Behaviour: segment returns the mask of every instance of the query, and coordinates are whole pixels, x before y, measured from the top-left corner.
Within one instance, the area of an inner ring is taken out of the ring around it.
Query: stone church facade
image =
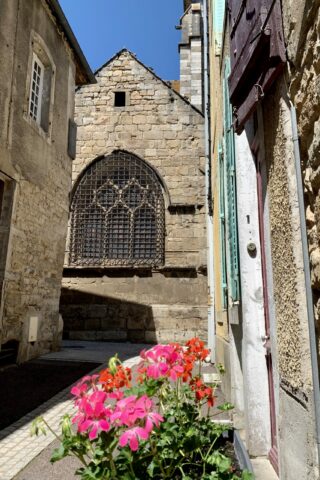
[[[64,320],[65,335],[71,339],[102,340],[159,341],[182,341],[194,335],[206,336],[207,318],[206,240],[205,221],[204,119],[200,111],[127,50],[122,50],[96,72],[97,84],[80,87],[76,94],[76,120],[78,127],[77,153],[73,165],[73,184],[68,235],[60,310]]]

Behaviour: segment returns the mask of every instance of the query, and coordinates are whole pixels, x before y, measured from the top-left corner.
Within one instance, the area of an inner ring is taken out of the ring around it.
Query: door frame
[[[270,429],[271,447],[268,453],[269,460],[276,472],[279,476],[278,446],[277,435],[277,420],[275,394],[275,386],[273,366],[273,358],[274,353],[272,348],[271,335],[271,325],[268,290],[269,288],[267,263],[266,246],[266,240],[267,238],[265,224],[265,203],[263,183],[263,175],[262,171],[264,159],[261,137],[260,138],[261,127],[257,124],[257,130],[250,146],[255,164],[257,183],[257,199],[259,223],[261,265],[263,288],[263,297],[265,325],[264,347],[266,350],[266,363],[268,374],[269,405],[270,409]]]

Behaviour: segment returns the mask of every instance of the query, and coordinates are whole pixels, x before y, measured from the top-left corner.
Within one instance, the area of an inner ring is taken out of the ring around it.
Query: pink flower
[[[71,389],[71,394],[75,396],[76,398],[75,402],[77,403],[87,392],[88,390],[88,385],[85,383],[79,382],[78,384]]]
[[[77,406],[80,400],[84,397],[90,388],[94,389],[95,390],[97,389],[96,385],[96,381],[99,376],[97,375],[93,375],[91,376],[84,376],[71,390],[71,394],[75,396],[76,397],[75,402]]]
[[[115,409],[111,417],[112,421],[114,421],[120,425],[125,425],[129,427],[133,426],[138,418],[142,418],[146,415],[142,405],[141,401],[137,400],[137,396],[133,395],[122,399],[117,402]]]
[[[119,446],[125,446],[129,442],[130,448],[135,452],[138,448],[140,439],[146,440],[155,426],[159,426],[160,422],[164,421],[163,417],[159,414],[152,411],[154,404],[152,400],[146,395],[138,398],[134,394],[117,402],[114,412],[110,416],[110,420],[114,425],[130,427],[120,435]]]
[[[146,440],[147,440],[149,436],[149,432],[145,429],[140,427],[135,427],[128,430],[121,434],[119,441],[119,445],[122,447],[126,446],[129,442],[130,449],[133,451],[137,451],[139,447],[139,439]]]
[[[181,351],[173,344],[168,345],[157,345],[146,351],[142,351],[140,355],[143,360],[139,367],[141,373],[145,372],[147,376],[156,379],[162,377],[168,377],[175,381],[184,372],[183,363],[183,356]]]
[[[83,421],[83,422],[78,424],[78,429],[79,433],[84,433],[82,432],[88,431],[89,433],[89,439],[92,440],[96,439],[100,431],[107,431],[110,429],[110,425],[107,420],[106,420],[102,418],[96,420],[92,419],[88,419]]]
[[[169,368],[169,367],[166,363],[162,362],[158,362],[160,363],[154,363],[148,366],[147,369],[147,375],[152,378],[156,379],[160,377],[166,376],[168,372]]]
[[[112,412],[111,409],[106,408],[104,403],[108,395],[104,391],[95,390],[90,395],[84,396],[78,401],[78,412],[72,420],[73,423],[77,423],[79,433],[88,432],[89,434],[89,439],[94,441],[100,431],[108,431],[110,428],[110,416]]]
[[[160,423],[164,421],[164,419],[159,413],[151,411],[151,410],[154,406],[153,402],[150,398],[145,395],[141,397],[144,401],[145,405],[145,420],[146,418],[145,429],[149,432],[151,432],[154,426],[159,427]]]
[[[115,390],[115,391],[108,393],[107,392],[107,396],[109,399],[120,400],[122,399],[124,394],[123,393],[123,392],[119,390]]]

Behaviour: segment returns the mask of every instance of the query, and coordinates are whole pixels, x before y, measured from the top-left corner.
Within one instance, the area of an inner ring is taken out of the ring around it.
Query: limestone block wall
[[[18,360],[23,361],[57,347],[58,333],[59,302],[68,217],[68,194],[71,188],[71,160],[67,153],[68,122],[73,116],[74,104],[75,68],[69,47],[58,33],[57,27],[41,0],[26,2],[12,0],[1,2],[0,11],[0,58],[4,63],[0,75],[0,110],[1,114],[0,153],[0,177],[5,183],[7,192],[11,192],[10,211],[1,217],[0,232],[10,231],[1,251],[1,279],[0,344],[15,340],[20,344]],[[33,31],[41,36],[57,67],[55,71],[51,132],[47,137],[27,116],[28,80],[30,72]],[[39,318],[38,340],[31,344],[28,340],[28,328],[31,315]]]
[[[61,307],[66,334],[73,338],[129,339],[146,341],[183,339],[187,336],[196,333],[205,336],[207,314],[205,203],[204,151],[204,123],[202,114],[147,68],[128,51],[124,49],[96,73],[97,84],[80,88],[76,94],[76,119],[78,127],[77,155],[73,165],[73,181],[76,182],[86,166],[98,157],[107,155],[116,150],[124,150],[139,156],[153,167],[163,180],[163,193],[165,201],[165,264],[155,269],[130,270],[126,269],[91,271],[68,268],[68,250],[66,256]],[[114,95],[116,91],[126,91],[126,106],[114,107]]]
[[[202,28],[201,7],[200,3],[193,3],[185,12],[181,20],[181,43],[179,44],[180,60],[180,77],[181,83],[180,90],[181,94],[190,100],[192,104],[202,109],[203,79],[203,73],[202,75],[203,65]]]
[[[118,274],[106,274],[101,277],[64,277],[61,301],[61,313],[64,319],[66,336],[71,339],[94,340],[106,340],[150,342],[157,342],[184,341],[196,335],[206,338],[206,327],[207,309],[204,296],[206,292],[206,276],[193,272],[176,272],[172,273],[150,272],[144,276],[138,273],[131,276],[123,277]]]

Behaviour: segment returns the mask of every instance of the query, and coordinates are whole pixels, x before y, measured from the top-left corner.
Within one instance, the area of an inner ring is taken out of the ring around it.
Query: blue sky
[[[167,80],[179,78],[179,68],[178,45],[180,38],[180,31],[175,30],[175,25],[179,24],[179,19],[183,12],[183,0],[60,0],[61,6],[92,69],[96,70],[118,51],[125,47],[137,55],[140,60],[148,66],[153,68],[158,75]]]

